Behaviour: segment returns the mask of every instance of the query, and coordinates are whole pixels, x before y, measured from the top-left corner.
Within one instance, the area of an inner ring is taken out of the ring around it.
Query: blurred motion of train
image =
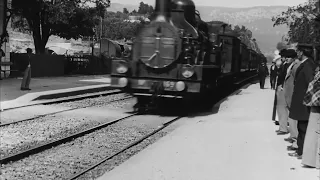
[[[128,44],[122,43],[117,42],[110,39],[100,39],[99,41],[95,42],[92,49],[92,53],[94,56],[98,56],[103,55],[111,57],[121,57],[121,56],[124,52],[128,52],[130,51],[130,47]]]
[[[190,99],[198,99],[209,100],[209,97],[217,96],[218,90],[224,90],[240,83],[246,79],[257,75],[257,69],[260,61],[266,61],[264,55],[247,46],[238,38],[232,34],[224,33],[213,35],[208,32],[208,24],[201,20],[199,13],[196,11],[194,2],[191,0],[156,0],[155,13],[154,19],[140,31],[133,44],[130,56],[112,59],[111,86],[124,89],[124,91],[132,94],[138,98],[138,104],[142,106],[148,103],[154,97]]]

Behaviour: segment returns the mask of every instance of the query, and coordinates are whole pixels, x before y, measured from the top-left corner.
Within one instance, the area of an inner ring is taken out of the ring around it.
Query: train
[[[112,59],[111,82],[112,87],[119,88],[126,92],[131,94],[138,99],[136,107],[144,107],[148,104],[156,99],[171,99],[175,100],[180,99],[188,101],[195,99],[200,100],[209,100],[225,89],[229,88],[257,75],[257,69],[261,61],[266,61],[265,57],[262,53],[247,45],[240,39],[231,33],[224,32],[215,34],[209,34],[209,25],[201,19],[200,13],[196,10],[196,6],[192,0],[156,0],[155,11],[155,15],[149,24],[142,28],[132,44],[132,49],[128,56]],[[223,29],[226,25],[221,25]]]

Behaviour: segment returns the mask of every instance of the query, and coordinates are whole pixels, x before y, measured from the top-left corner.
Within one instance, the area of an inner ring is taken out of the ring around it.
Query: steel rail
[[[111,155],[106,157],[88,168],[80,172],[68,179],[69,180],[73,180],[77,178],[91,170],[98,166],[106,161],[107,161],[118,155],[123,152],[139,144],[148,138],[165,128],[176,121],[182,118],[184,116],[179,116],[165,123],[160,127],[148,134],[139,139],[128,145],[122,149]]]
[[[179,116],[165,123],[160,127],[152,132],[146,135],[132,143],[128,145],[122,149],[115,153],[111,155],[106,157],[93,165],[82,171],[74,175],[67,180],[73,180],[88,172],[93,169],[97,167],[103,163],[109,160],[127,150],[139,144],[148,138],[165,128],[176,121],[184,117],[185,116]],[[215,103],[214,107],[217,107],[229,97],[240,93],[243,90],[240,90],[248,85],[243,85],[238,89],[230,94],[229,94],[226,96],[221,97],[221,99]],[[252,76],[252,78],[254,77],[256,76]],[[250,84],[249,82],[248,84]]]
[[[0,124],[0,127],[4,127],[10,125],[19,123],[32,120],[43,117],[50,115],[58,114],[59,113],[71,111],[75,110],[82,109],[90,107],[94,107],[94,105],[90,105],[83,107],[79,107],[63,110],[50,113],[39,115],[29,118],[17,121],[6,123]],[[133,98],[135,98],[131,96],[127,96],[122,98],[121,98],[107,102],[107,103],[111,103],[124,100]]]
[[[24,151],[11,155],[5,157],[0,159],[0,164],[6,164],[12,161],[17,161],[26,157],[43,151],[59,145],[70,141],[74,139],[85,135],[101,129],[111,125],[118,122],[129,118],[134,116],[139,115],[139,113],[135,113],[121,118],[102,124],[98,125],[92,128],[76,133],[73,134],[66,137],[51,141],[43,145],[40,145]]]
[[[63,97],[58,99],[48,100],[41,100],[41,102],[36,102],[26,105],[19,106],[15,107],[5,108],[6,109],[1,109],[1,112],[4,112],[9,111],[14,109],[18,109],[26,107],[34,106],[39,105],[48,105],[53,104],[66,102],[70,102],[84,99],[89,98],[93,98],[103,96],[105,96],[119,94],[124,93],[121,91],[116,91],[114,92],[105,92],[103,93],[99,92],[93,93],[89,93],[86,95],[79,95],[75,96]],[[109,90],[107,91],[111,91],[113,90]]]

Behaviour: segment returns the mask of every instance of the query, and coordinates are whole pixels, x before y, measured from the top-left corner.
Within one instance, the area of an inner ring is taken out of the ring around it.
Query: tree
[[[267,59],[267,63],[272,63],[274,58],[275,58],[275,55],[273,54],[267,54],[265,55]]]
[[[279,52],[283,49],[289,48],[288,47],[288,46],[285,42],[281,41],[283,42],[278,42],[276,48]]]
[[[242,32],[241,31],[241,28],[237,25],[234,27],[234,31],[238,33]]]
[[[129,14],[129,12],[127,8],[123,8],[123,13],[125,14]]]
[[[84,36],[92,36],[94,33],[94,28],[99,22],[99,16],[103,17],[107,8],[110,4],[109,0],[35,0],[12,0],[12,11],[16,18],[21,19],[15,23],[15,26],[24,25],[23,21],[26,21],[28,25],[27,30],[32,32],[35,48],[37,54],[45,52],[45,47],[51,35],[56,35],[68,39],[72,38],[77,39]],[[94,8],[90,7],[89,4],[95,4]],[[20,27],[23,29],[27,27]]]
[[[128,21],[128,15],[124,14],[120,12],[115,13],[113,12],[106,12],[106,17],[103,22],[102,35],[102,37],[107,38],[113,39],[114,40],[118,40],[126,38],[127,39],[131,39],[135,36],[136,36],[139,31],[144,25],[145,23],[147,23],[140,19],[140,22],[134,22],[132,23]],[[100,34],[100,29],[98,28],[96,33],[98,34],[96,35]]]
[[[301,4],[297,6],[291,7],[289,7],[287,11],[283,12],[279,15],[275,17],[272,18],[273,23],[274,21],[274,26],[282,25],[282,24],[286,25],[290,28],[289,29],[286,40],[290,43],[298,42],[303,43],[315,43],[320,41],[320,35],[319,31],[320,27],[318,22],[316,21],[316,17],[319,16],[319,12],[316,7],[315,5],[316,1],[314,0],[310,0],[304,4]]]
[[[134,9],[130,14],[131,15],[136,15],[137,13],[138,12]]]
[[[147,4],[142,3],[144,2],[140,2],[140,5],[138,11],[139,14],[148,15],[152,14],[153,12],[154,11],[152,6],[150,4],[150,6]]]

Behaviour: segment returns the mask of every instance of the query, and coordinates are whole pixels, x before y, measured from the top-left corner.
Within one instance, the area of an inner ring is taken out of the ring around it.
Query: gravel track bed
[[[68,102],[59,103],[51,104],[51,106],[59,106],[75,108],[80,108],[90,106],[104,106],[110,103],[110,101],[113,101],[128,96],[127,94],[123,93],[119,94],[117,94],[111,95],[103,96],[92,98],[88,98],[81,100],[74,101]]]
[[[97,162],[106,156],[110,155],[118,151],[127,145],[149,133],[162,124],[161,120],[158,120],[157,123],[153,122],[151,126],[147,120],[146,123],[139,122],[138,118],[131,118],[128,123],[126,120],[110,126],[101,130],[95,132],[76,139],[72,142],[61,145],[21,160],[10,164],[2,165],[0,179],[6,179],[11,180],[18,179],[20,180],[25,179],[29,180],[30,179],[36,180],[37,179],[65,179]]]
[[[119,92],[119,89],[112,89],[113,90],[98,91],[100,92],[90,93],[86,93],[77,95],[69,96],[58,98],[60,100],[68,99],[72,97],[73,98],[83,97],[86,96],[96,94],[100,93],[98,94],[103,94],[110,93]],[[49,99],[42,99],[45,100],[51,100]]]
[[[161,138],[165,136],[171,132],[173,130],[169,130],[165,129],[160,131],[152,136],[148,138],[141,143],[125,151],[117,156],[106,162],[100,165],[92,170],[77,178],[77,180],[91,180],[96,179],[101,176],[110,171],[124,162],[134,155],[138,153]]]
[[[50,115],[32,120],[19,123],[0,128],[0,157],[2,157],[16,153],[25,150],[29,149],[38,145],[42,145],[50,141],[59,139],[65,137],[74,133],[88,129],[116,118],[100,118],[84,117],[80,118],[75,116],[76,117],[67,117],[57,114],[53,115]],[[104,101],[100,99],[102,101],[96,101],[99,103],[98,107],[115,108],[127,108],[132,107],[132,99],[124,100],[124,102],[118,101],[111,103],[106,103],[112,101],[109,97],[109,99]],[[115,100],[125,96],[118,95],[112,98]],[[69,104],[70,106],[75,105],[73,104]],[[97,99],[96,97],[91,99]],[[90,102],[94,100],[90,100]],[[108,105],[104,105],[104,103]]]
[[[37,145],[41,145],[46,143],[52,140],[56,140],[67,136],[77,132],[85,130],[106,122],[112,119],[117,119],[112,117],[103,119],[99,118],[95,118],[85,117],[81,118],[77,117],[65,117],[57,115],[51,115],[45,117],[30,121],[17,124],[10,125],[6,127],[0,128],[0,156],[2,157],[35,147]]]
[[[136,102],[136,99],[134,98],[129,98],[131,99],[127,99],[119,101],[113,102],[105,105],[103,106],[107,108],[118,109],[132,109],[132,108]]]

